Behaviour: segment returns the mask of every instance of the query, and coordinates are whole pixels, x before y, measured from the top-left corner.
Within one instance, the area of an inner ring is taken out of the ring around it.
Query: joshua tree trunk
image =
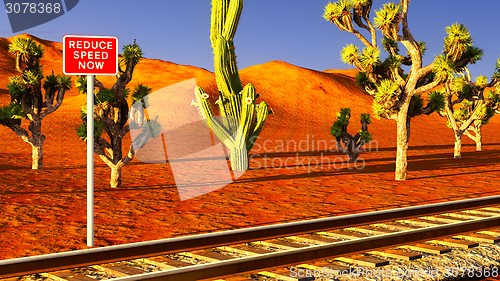
[[[476,151],[482,151],[482,132],[481,130],[483,125],[481,120],[476,120],[472,126],[470,126],[468,130],[464,132],[465,135],[475,142],[476,146]],[[473,132],[474,134],[470,133]]]
[[[475,132],[475,138],[474,140],[476,144],[476,151],[482,151],[482,131],[481,133],[482,121],[480,120],[476,120],[475,122],[473,131]]]
[[[454,158],[456,159],[460,159],[461,158],[461,154],[462,138],[462,132],[455,132],[454,154]]]
[[[477,137],[476,144],[476,151],[482,151],[482,137],[480,133]]]
[[[397,118],[397,150],[396,163],[395,180],[401,181],[406,180],[407,174],[407,157],[409,144],[410,126],[410,119],[408,116],[408,110],[409,104],[405,104],[398,113]]]
[[[112,167],[111,168],[110,187],[113,188],[117,188],[121,187],[122,181],[122,166],[118,165],[116,165]]]
[[[359,156],[360,152],[359,150],[353,150],[355,151],[350,151],[348,154],[349,158],[349,162],[351,163],[355,163],[357,160]]]
[[[42,169],[43,152],[42,145],[32,145],[32,169],[34,170],[38,170]]]
[[[112,130],[113,131],[112,136],[112,150],[113,154],[112,157],[113,161],[113,165],[109,165],[111,169],[110,186],[113,188],[117,188],[121,187],[122,181],[122,169],[123,165],[121,159],[122,161],[122,138],[118,137],[119,133],[119,128],[115,126]]]
[[[45,137],[41,132],[42,123],[40,118],[35,118],[30,122],[29,129],[33,133],[31,145],[32,147],[32,170],[42,170],[43,150],[43,145]]]
[[[356,142],[352,137],[347,143],[346,147],[347,146],[345,151],[349,158],[349,162],[351,163],[355,163],[357,160],[361,151],[361,145],[359,148]]]

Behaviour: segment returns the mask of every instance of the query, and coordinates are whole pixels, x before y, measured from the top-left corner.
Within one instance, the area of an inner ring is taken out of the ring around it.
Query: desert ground
[[[355,85],[353,70],[316,71],[274,60],[262,65],[257,65],[241,70],[241,77],[245,83],[252,82],[273,111],[251,154],[250,169],[235,181],[210,193],[184,201],[180,198],[170,163],[143,163],[137,159],[123,169],[123,188],[109,188],[109,169],[99,158],[95,158],[95,242],[97,247],[261,225],[432,203],[500,194],[500,118],[496,117],[483,129],[483,152],[476,152],[474,143],[464,137],[463,159],[453,159],[453,135],[444,118],[434,115],[416,118],[412,121],[408,181],[394,182],[396,122],[389,120],[374,120],[369,129],[374,139],[357,164],[347,164],[346,156],[336,151],[329,129],[341,107],[352,108],[351,133],[360,130],[359,114],[371,111],[371,98]],[[72,89],[57,112],[46,118],[43,128],[46,138],[44,149],[44,170],[31,171],[31,148],[6,127],[0,127],[0,260],[86,248],[86,161],[85,143],[77,138],[75,129],[80,123],[80,109],[85,103],[85,96]],[[138,65],[130,87],[143,83],[156,90],[193,78],[213,97],[216,91],[213,74],[205,69],[152,59],[143,59]],[[9,39],[0,39],[0,106],[10,101],[6,88],[8,77],[14,75],[14,57],[7,52]],[[61,44],[34,38],[45,47],[44,72],[62,73]],[[203,172],[193,172],[193,181],[203,186]],[[203,169],[206,159],[193,159],[192,166]],[[111,86],[113,77],[98,77],[104,84]],[[165,118],[176,118],[176,111],[164,112]],[[174,96],[172,103],[187,98]],[[184,110],[194,110],[187,102]]]

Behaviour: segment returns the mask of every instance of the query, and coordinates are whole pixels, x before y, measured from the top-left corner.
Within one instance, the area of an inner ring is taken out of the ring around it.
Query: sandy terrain
[[[236,181],[205,195],[185,201],[180,200],[170,163],[146,164],[136,160],[124,169],[124,183],[121,189],[109,189],[109,169],[96,157],[95,234],[96,247],[235,228],[338,215],[467,198],[500,194],[500,140],[496,132],[500,129],[500,119],[495,118],[484,129],[484,152],[475,152],[471,141],[465,140],[462,159],[453,159],[452,131],[446,127],[444,119],[434,116],[417,118],[412,122],[411,149],[409,159],[409,176],[406,182],[393,181],[395,150],[395,122],[386,120],[376,121],[369,127],[374,139],[369,152],[362,154],[359,164],[345,164],[346,157],[336,152],[329,129],[341,107],[352,107],[351,132],[359,130],[359,113],[370,112],[370,97],[363,94],[353,81],[353,71],[337,71],[319,72],[298,67],[282,62],[272,62],[241,70],[242,79],[255,85],[263,100],[267,101],[274,110],[252,153],[251,168]],[[28,256],[86,248],[86,192],[85,143],[77,138],[75,130],[80,121],[80,109],[86,97],[71,90],[59,111],[47,118],[43,128],[47,137],[44,149],[44,170],[31,171],[31,148],[7,128],[0,127],[2,149],[0,153],[0,259]],[[214,94],[213,74],[203,69],[146,59],[140,63],[130,87],[142,82],[156,90],[194,77],[209,93]],[[0,105],[10,100],[6,92],[7,77],[12,75],[13,58],[5,52],[8,41],[0,38]],[[60,43],[43,42],[46,47],[44,72],[61,73]],[[192,159],[192,177],[201,187],[212,184],[205,181],[208,171],[202,171],[207,161],[226,161],[222,159]],[[164,118],[176,118],[176,112],[166,110]],[[105,84],[110,85],[112,78],[102,78]],[[187,103],[186,110],[194,110]]]

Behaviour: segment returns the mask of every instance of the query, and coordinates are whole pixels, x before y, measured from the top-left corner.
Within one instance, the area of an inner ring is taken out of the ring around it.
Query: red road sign
[[[93,36],[71,35],[65,35],[63,38],[63,72],[67,75],[116,75],[118,71],[118,38],[111,36]]]

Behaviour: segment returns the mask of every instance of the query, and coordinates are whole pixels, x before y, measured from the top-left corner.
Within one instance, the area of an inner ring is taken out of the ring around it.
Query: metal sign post
[[[94,104],[94,75],[88,75],[87,78],[87,246],[90,247],[94,246],[94,146],[94,110],[93,112]]]
[[[118,38],[111,36],[93,36],[71,35],[65,35],[63,38],[63,72],[67,75],[86,75],[87,79],[87,247],[94,247],[94,110],[94,75],[116,75],[118,72]]]

